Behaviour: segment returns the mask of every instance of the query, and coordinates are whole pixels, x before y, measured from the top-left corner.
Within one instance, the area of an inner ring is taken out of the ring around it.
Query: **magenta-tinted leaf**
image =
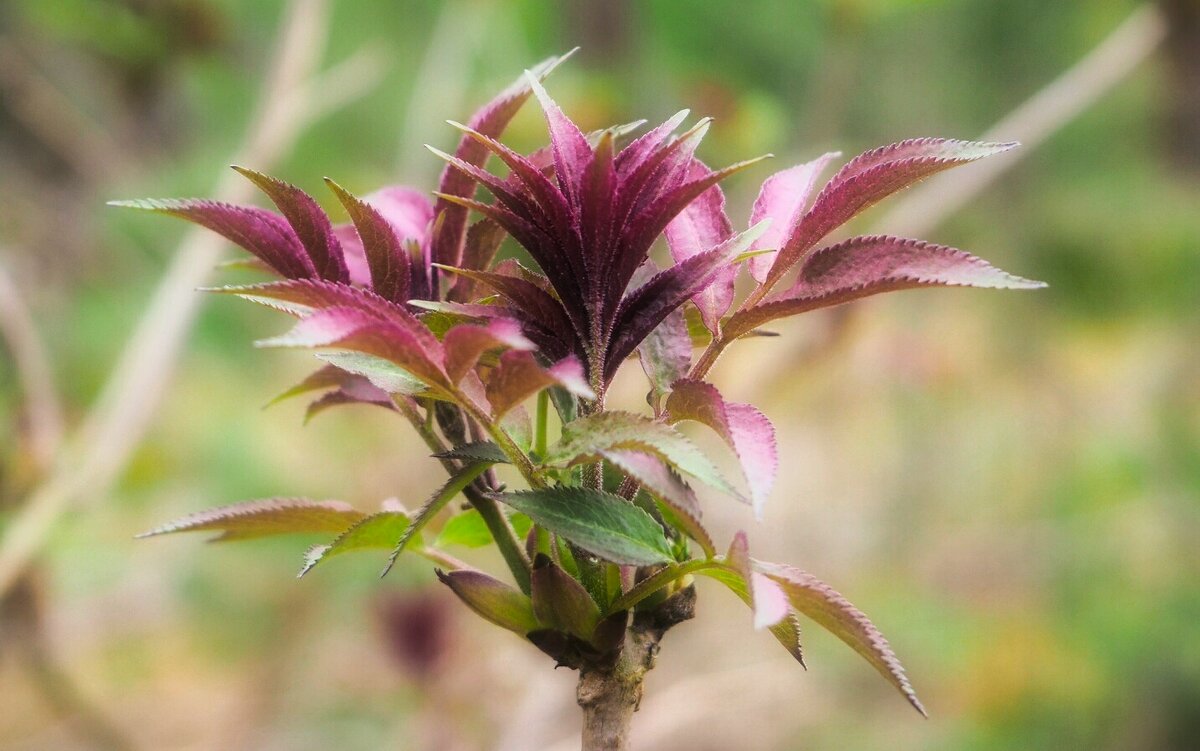
[[[732,225],[726,214],[724,193],[718,185],[713,185],[683,209],[667,226],[665,232],[670,252],[676,263],[681,263],[701,253],[714,249],[729,239],[733,234]],[[692,297],[709,331],[718,332],[720,318],[728,311],[733,299],[736,267],[730,265],[721,269],[710,283]],[[692,164],[688,179],[697,179],[709,173],[709,169],[696,159]]]
[[[347,211],[356,229],[369,269],[372,289],[382,297],[393,302],[402,303],[408,300],[411,282],[411,262],[401,240],[392,226],[377,209],[350,193],[327,177],[326,182]]]
[[[548,126],[554,155],[555,171],[560,188],[569,201],[578,201],[584,171],[592,160],[592,150],[584,134],[562,111],[532,74],[526,73],[527,81],[543,110]]]
[[[368,290],[322,280],[296,279],[250,285],[230,286],[207,289],[218,294],[234,294],[245,299],[300,317],[310,314],[314,311],[335,307],[350,307],[417,331],[424,328],[420,322],[400,305],[391,302]]]
[[[315,501],[298,498],[273,498],[240,503],[208,510],[188,515],[137,536],[141,538],[170,533],[212,530],[222,532],[211,541],[231,541],[286,534],[339,533],[365,516],[347,504],[339,501]]]
[[[506,234],[500,225],[489,219],[481,219],[470,226],[467,232],[462,262],[464,269],[485,270],[491,266]],[[476,281],[458,274],[448,295],[452,302],[469,303],[475,299]]]
[[[901,692],[913,707],[923,715],[927,714],[912,687],[901,664],[883,635],[865,615],[841,595],[826,584],[807,572],[785,565],[755,561],[752,568],[781,585],[793,607],[832,633],[861,655]]]
[[[334,234],[332,225],[327,215],[312,197],[297,187],[273,177],[236,165],[234,169],[258,186],[273,201],[292,227],[321,278],[336,282],[349,282],[349,277],[340,245]]]
[[[750,221],[752,225],[764,220],[770,220],[771,224],[751,249],[770,249],[776,251],[749,259],[750,274],[760,283],[764,281],[778,251],[785,243],[793,228],[797,226],[804,214],[817,179],[830,161],[841,154],[838,152],[829,152],[814,160],[776,173],[763,182],[758,196],[752,208]]]
[[[746,333],[772,320],[884,292],[927,286],[963,286],[1012,289],[1032,289],[1044,287],[1044,283],[1026,279],[1009,274],[976,257],[957,249],[915,240],[876,235],[853,238],[814,252],[805,261],[795,284],[785,295],[736,314],[726,323],[726,334],[732,338]]]
[[[438,578],[452,590],[463,602],[480,616],[493,623],[523,636],[541,627],[533,611],[530,598],[515,588],[481,572],[470,568],[450,572],[436,571]]]
[[[490,138],[498,137],[531,94],[527,75],[523,76],[474,114],[469,121],[470,128]],[[438,203],[436,209],[441,218],[433,247],[433,259],[440,263],[456,266],[461,264],[463,240],[468,216],[466,209],[443,198]],[[469,197],[474,191],[474,180],[460,171],[447,167],[442,174],[438,192],[448,196]],[[463,136],[454,155],[465,162],[481,167],[486,163],[488,150],[473,137]],[[532,69],[535,76],[545,77],[570,54],[559,57],[552,57]]]
[[[496,291],[512,306],[522,311],[524,319],[561,340],[569,340],[575,327],[561,303],[536,283],[520,277],[492,272],[446,268],[456,274],[469,278]]]
[[[653,329],[637,348],[640,362],[652,388],[648,399],[657,412],[660,399],[669,392],[672,384],[686,375],[691,365],[693,344],[684,313],[680,308],[670,312],[657,327]]]
[[[344,307],[334,307],[319,311],[303,319],[289,332],[281,336],[259,342],[258,346],[277,347],[337,348],[361,352],[391,361],[431,387],[444,387],[448,385],[448,379],[441,365],[443,357],[440,344],[433,338],[432,343],[408,329],[377,318],[359,309]]]
[[[711,427],[730,447],[739,459],[744,477],[748,485],[756,516],[761,519],[764,506],[776,479],[778,468],[778,456],[774,429],[769,420],[751,404],[726,402],[716,388],[710,384],[694,380],[682,380],[675,383],[666,403],[672,421],[693,420]]]
[[[757,623],[760,619],[755,609],[754,593],[752,587],[752,580],[747,578],[748,565],[749,561],[744,533],[739,533],[735,538],[726,559],[725,565],[698,569],[696,573],[719,581],[750,607],[755,614],[754,618]],[[787,616],[772,625],[765,626],[775,638],[801,665],[805,666],[803,652],[800,640],[800,626],[795,613],[789,609]]]
[[[584,641],[590,640],[600,619],[601,611],[586,589],[547,556],[540,554],[535,559],[531,577],[531,600],[534,613],[540,622],[546,626],[572,635]]]
[[[739,531],[733,539],[726,557],[727,564],[735,570],[745,582],[754,616],[754,625],[756,629],[768,628],[783,623],[791,614],[791,607],[787,595],[779,585],[764,575],[753,570],[748,548],[748,540],[744,532]]]
[[[212,230],[256,256],[282,277],[294,279],[301,279],[318,276],[313,263],[291,227],[283,217],[273,212],[253,207],[238,206],[215,201],[196,199],[145,199],[141,200],[113,202],[109,205],[142,209],[167,214],[188,220]]]
[[[615,327],[616,335],[610,347],[606,377],[611,378],[621,363],[667,315],[703,289],[731,259],[743,251],[755,239],[764,226],[760,224],[730,239],[711,250],[701,253],[659,273],[622,300]]]
[[[850,162],[831,179],[817,196],[811,208],[791,233],[767,275],[766,284],[773,284],[805,256],[809,249],[831,231],[880,200],[938,172],[1011,149],[1016,145],[1011,143],[993,144],[929,138],[905,141],[864,153]]]
[[[681,530],[700,545],[707,557],[715,556],[715,547],[710,535],[701,523],[701,510],[695,494],[682,478],[651,453],[628,449],[612,449],[601,451],[602,457],[637,481],[673,514]]]
[[[528,398],[551,386],[562,386],[572,393],[585,398],[594,398],[594,394],[588,386],[583,376],[582,367],[572,355],[548,368],[543,368],[530,351],[510,350],[501,355],[498,366],[492,371],[486,383],[487,400],[492,406],[493,417],[499,418]]]
[[[443,346],[445,353],[445,369],[452,383],[457,383],[468,371],[474,367],[484,353],[494,349],[503,348],[528,351],[536,347],[522,333],[520,324],[510,319],[497,318],[490,321],[484,325],[462,324],[452,327],[443,338]]]
[[[616,164],[619,174],[624,176],[640,168],[646,159],[663,145],[688,116],[689,111],[685,109],[678,112],[666,121],[632,142],[618,153],[616,157]]]

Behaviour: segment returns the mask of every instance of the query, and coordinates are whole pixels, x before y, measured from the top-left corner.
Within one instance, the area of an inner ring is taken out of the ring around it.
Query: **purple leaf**
[[[537,630],[541,627],[533,611],[530,599],[520,591],[484,573],[471,569],[463,569],[449,572],[436,571],[439,580],[446,585],[469,607],[480,616],[493,623],[521,635]]]
[[[347,210],[354,225],[369,268],[372,290],[391,302],[403,303],[410,298],[411,264],[409,257],[391,224],[371,205],[351,194],[333,181],[327,178],[327,184]]]
[[[462,262],[465,269],[486,270],[491,266],[506,234],[500,225],[489,219],[481,219],[473,224],[467,232]],[[454,283],[448,295],[449,300],[453,302],[468,303],[475,299],[475,281],[459,274],[455,279]]]
[[[532,93],[525,74],[473,115],[469,121],[470,128],[490,138],[498,137]],[[439,230],[433,244],[433,259],[440,263],[456,266],[461,265],[462,247],[467,221],[467,210],[443,198],[436,206],[436,213],[441,215]],[[447,196],[470,197],[473,193],[475,183],[471,178],[447,166],[442,174],[438,192]],[[483,167],[489,152],[474,138],[464,135],[455,152],[455,156],[468,163]],[[563,56],[550,58],[532,69],[536,75],[544,78],[560,63],[568,57],[569,53]]]
[[[610,379],[621,363],[666,316],[704,288],[724,266],[756,239],[764,225],[757,225],[711,250],[692,257],[656,275],[622,300],[615,327],[616,335],[610,347],[606,379]]]
[[[533,324],[562,341],[570,341],[577,330],[561,303],[538,285],[524,278],[499,273],[442,267],[447,270],[490,287],[497,292],[513,307],[521,311],[525,320]]]
[[[110,205],[135,208],[163,213],[188,220],[212,230],[256,256],[282,277],[294,279],[312,278],[318,276],[313,264],[290,225],[282,216],[267,210],[199,199],[144,199],[142,200],[114,202]]]
[[[532,74],[527,71],[526,76],[529,85],[543,110],[548,127],[554,155],[555,171],[560,189],[569,202],[578,206],[583,174],[593,156],[592,150],[584,134],[562,111]]]
[[[616,166],[620,175],[625,176],[640,168],[647,158],[656,152],[670,138],[672,134],[688,116],[689,111],[685,109],[677,113],[663,123],[632,142],[622,150],[616,157]]]
[[[912,706],[923,715],[928,715],[917,697],[898,659],[882,634],[867,617],[840,594],[811,574],[789,566],[758,561],[753,561],[753,568],[781,586],[786,593],[793,608],[812,619],[839,638],[862,656],[902,693]]]
[[[610,290],[619,295],[638,265],[644,260],[651,245],[675,217],[702,194],[720,181],[766,158],[766,156],[747,160],[684,182],[676,187],[666,190],[634,215],[623,228],[621,236],[624,248],[622,256],[616,259],[614,276]]]
[[[236,165],[234,169],[259,187],[276,205],[292,227],[311,260],[314,267],[321,278],[336,282],[349,282],[349,276],[340,245],[335,235],[329,218],[313,198],[297,187],[273,177]]]
[[[813,206],[791,233],[766,277],[765,284],[772,285],[805,256],[808,250],[831,231],[880,200],[938,172],[1014,148],[1014,143],[994,144],[927,138],[906,141],[866,152],[850,162],[829,181],[814,201]]]
[[[684,208],[667,226],[665,232],[671,254],[677,264],[706,251],[714,249],[733,235],[732,225],[725,211],[725,195],[718,185],[713,185]],[[718,331],[720,318],[727,312],[733,300],[736,267],[730,265],[720,270],[715,278],[692,298],[698,309],[707,328],[714,333]],[[712,172],[698,160],[692,163],[688,179],[696,180]]]
[[[726,335],[731,338],[743,335],[769,321],[819,308],[829,307],[883,292],[927,286],[964,286],[1012,289],[1032,289],[1044,287],[1044,283],[1026,279],[1009,274],[968,253],[950,247],[888,236],[876,235],[856,237],[812,253],[802,266],[795,285],[783,296],[735,314],[726,324]]]
[[[682,380],[675,383],[666,403],[672,421],[693,420],[709,426],[729,445],[739,459],[744,477],[749,487],[755,515],[761,520],[764,506],[776,479],[778,468],[778,456],[774,429],[769,420],[752,405],[726,402],[716,388],[710,384],[694,380]]]
[[[763,183],[751,212],[750,225],[769,219],[771,224],[751,250],[770,249],[777,251],[749,259],[749,270],[754,279],[760,283],[764,281],[778,251],[804,215],[811,193],[818,177],[832,159],[840,156],[840,152],[829,152],[814,160],[779,172],[767,178]]]
[[[211,541],[232,541],[284,534],[339,533],[365,516],[347,504],[339,501],[315,501],[299,498],[273,498],[245,502],[208,510],[186,516],[139,535],[139,538],[179,532],[216,530],[222,533]]]

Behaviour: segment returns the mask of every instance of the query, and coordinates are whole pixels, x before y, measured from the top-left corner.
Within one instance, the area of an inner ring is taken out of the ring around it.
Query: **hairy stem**
[[[473,484],[463,489],[463,494],[471,505],[479,512],[490,532],[515,581],[524,593],[529,594],[531,586],[531,564],[521,543],[517,538],[515,531],[495,501]],[[444,453],[448,447],[415,408],[411,402],[405,399],[396,399],[395,403],[400,411],[408,420],[433,453]],[[454,474],[460,469],[452,459],[440,459],[448,474]]]

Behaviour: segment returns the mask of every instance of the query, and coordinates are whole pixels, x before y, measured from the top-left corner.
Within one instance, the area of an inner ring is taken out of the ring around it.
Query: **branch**
[[[170,378],[185,339],[197,315],[201,298],[195,293],[218,260],[225,242],[218,236],[197,227],[189,230],[88,417],[43,484],[29,496],[0,539],[0,595],[7,591],[42,544],[59,517],[81,496],[98,497],[122,470],[150,422]],[[293,0],[288,6],[272,65],[264,82],[261,105],[242,145],[231,162],[264,166],[274,162],[287,152],[313,117],[326,111],[312,106],[309,99],[324,94],[310,83],[327,35],[328,3],[324,0]],[[253,187],[226,171],[213,191],[219,200],[237,203],[251,200]]]
[[[31,451],[39,474],[48,469],[60,447],[64,430],[63,412],[54,381],[47,352],[17,285],[0,258],[0,334],[7,344],[25,398]]]

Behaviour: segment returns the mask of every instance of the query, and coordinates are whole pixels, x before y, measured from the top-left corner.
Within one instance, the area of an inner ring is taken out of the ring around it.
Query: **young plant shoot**
[[[340,502],[281,498],[251,501],[193,515],[146,533],[213,530],[222,541],[307,532],[330,537],[305,554],[300,575],[343,552],[375,553],[388,569],[402,553],[423,556],[466,607],[579,672],[577,700],[584,712],[584,749],[626,749],[629,725],[665,631],[695,613],[694,576],[714,578],[750,606],[753,627],[768,631],[801,663],[800,624],[806,617],[832,633],[865,659],[919,712],[925,712],[889,643],[866,616],[833,588],[801,569],[753,558],[746,533],[718,542],[705,530],[696,484],[746,504],[759,517],[776,481],[778,450],[771,421],[755,406],[726,400],[707,375],[723,351],[774,320],[888,291],[933,285],[1031,289],[1043,284],[1008,274],[961,250],[911,239],[872,234],[826,243],[825,238],[864,209],[934,173],[1008,150],[1015,145],[926,138],[903,141],[858,155],[820,183],[837,154],[828,154],[768,176],[750,210],[728,216],[720,182],[760,160],[713,169],[695,157],[709,121],[686,126],[686,111],[634,138],[635,125],[585,133],[554,103],[541,84],[562,57],[538,65],[470,118],[453,155],[431,150],[447,163],[433,197],[408,187],[388,187],[361,197],[327,179],[350,222],[335,225],[312,197],[292,185],[244,167],[234,167],[264,192],[277,211],[198,200],[140,200],[118,204],[190,219],[252,253],[249,263],[278,280],[211,290],[266,305],[298,319],[292,330],[258,345],[315,350],[321,366],[285,395],[317,394],[308,414],[350,402],[377,405],[410,422],[449,477],[433,496],[406,508],[393,501],[370,513]],[[549,133],[548,147],[519,154],[498,140],[518,109],[531,97],[541,105]],[[647,413],[607,409],[605,395],[617,371],[636,357],[650,382]],[[742,477],[734,483],[677,427],[687,420],[714,430],[740,463]],[[487,573],[458,561],[452,549],[496,545],[508,571]],[[496,257],[506,235],[524,248],[533,265]],[[673,263],[660,270],[650,259],[651,248],[664,235]],[[494,467],[504,463],[524,486],[499,486]],[[754,286],[738,302],[734,283],[743,273]],[[562,429],[548,435],[552,408]]]

